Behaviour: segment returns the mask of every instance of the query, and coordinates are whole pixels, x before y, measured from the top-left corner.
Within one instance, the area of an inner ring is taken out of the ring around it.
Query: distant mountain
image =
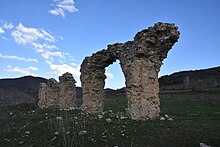
[[[104,91],[106,93],[110,93],[116,91],[113,89],[109,88],[105,88]]]
[[[159,77],[160,90],[173,90],[192,89],[198,89],[211,88],[220,87],[220,67],[214,67],[216,68],[202,69],[203,70],[187,71],[177,72],[170,75],[162,76],[160,79]]]
[[[126,87],[124,87],[113,91],[112,93],[113,93],[117,95],[122,95],[126,94]]]
[[[83,92],[82,93],[82,88],[80,87],[76,87],[76,89],[77,95],[76,93],[77,98],[82,98]],[[116,90],[109,88],[104,89],[104,92],[107,93],[111,93],[115,91]]]
[[[166,75],[159,78],[160,91],[167,90],[199,90],[207,88],[215,88],[220,87],[220,66],[218,67],[217,67],[206,69],[190,71],[186,71],[176,72],[170,75]],[[124,88],[118,89],[114,91],[112,91],[116,94],[125,94],[126,91],[124,86]]]
[[[37,98],[39,86],[39,83],[48,81],[46,79],[39,77],[26,76],[24,77],[12,79],[0,79],[0,103],[2,104],[11,105],[15,105],[21,103],[33,103],[37,102]]]

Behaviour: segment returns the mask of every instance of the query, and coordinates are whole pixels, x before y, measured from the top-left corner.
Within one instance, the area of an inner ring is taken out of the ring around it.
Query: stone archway
[[[122,44],[116,44],[114,45],[110,46],[109,45],[107,50],[103,50],[96,53],[89,57],[86,57],[81,65],[81,78],[80,76],[82,86],[83,94],[83,103],[81,107],[82,110],[86,112],[93,113],[98,113],[102,112],[103,108],[104,94],[105,78],[106,80],[105,72],[105,68],[114,62],[119,58],[120,49]]]
[[[180,34],[177,27],[173,24],[163,23],[158,22],[154,26],[144,30],[136,34],[133,41],[129,41],[125,43],[117,43],[112,45],[108,45],[108,48],[93,54],[89,57],[85,58],[81,66],[81,80],[83,92],[83,103],[81,107],[82,111],[95,114],[103,111],[104,92],[105,78],[105,68],[114,62],[118,59],[120,63],[123,73],[125,77],[126,93],[128,100],[128,113],[132,119],[140,120],[148,118],[151,119],[155,119],[159,117],[160,108],[159,93],[158,73],[162,64],[162,61],[167,57],[167,53],[178,39]]]

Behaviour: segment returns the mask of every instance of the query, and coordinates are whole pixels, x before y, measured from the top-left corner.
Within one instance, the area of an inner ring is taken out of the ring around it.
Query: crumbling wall
[[[105,75],[105,67],[109,66],[111,64],[116,61],[117,57],[118,59],[119,48],[122,44],[116,44],[112,46],[109,46],[108,50],[103,50],[98,52],[94,54],[90,57],[86,57],[81,65],[81,70],[80,68],[81,74],[81,81],[83,93],[83,103],[81,107],[83,111],[95,114],[103,111],[104,90],[106,76]]]
[[[46,84],[45,83],[41,83],[39,87],[39,88],[38,99],[39,97],[38,105],[40,108],[51,107],[55,107],[65,109],[73,107],[76,107],[76,88],[75,84],[76,82],[71,73],[66,73],[59,77],[59,83],[54,79],[52,78],[48,80]]]
[[[59,85],[60,90],[59,101],[60,101],[59,104],[59,108],[67,109],[68,108],[72,107],[76,107],[76,88],[75,84],[76,82],[72,75],[73,74],[67,73],[63,74],[63,75],[59,77],[59,82],[60,80]]]
[[[158,73],[162,64],[162,61],[167,57],[167,53],[178,39],[180,34],[177,27],[173,24],[163,23],[158,22],[153,26],[136,34],[133,41],[129,41],[125,43],[119,43],[107,46],[108,48],[98,52],[89,57],[85,58],[81,66],[81,81],[83,92],[83,103],[81,107],[82,110],[89,113],[99,113],[103,111],[104,90],[105,80],[105,68],[114,62],[118,59],[125,77],[126,91],[127,96],[128,100],[128,113],[132,119],[142,120],[147,118],[151,119],[155,119],[159,117],[160,107],[159,94]]]
[[[47,81],[46,95],[47,103],[45,105],[48,107],[58,107],[59,105],[59,99],[60,101],[59,96],[59,84],[55,79],[51,78]]]
[[[41,108],[45,108],[46,107],[47,99],[47,95],[46,97],[47,91],[46,93],[47,89],[47,85],[44,83],[40,83],[39,88],[38,97],[39,101],[38,102],[38,106]]]

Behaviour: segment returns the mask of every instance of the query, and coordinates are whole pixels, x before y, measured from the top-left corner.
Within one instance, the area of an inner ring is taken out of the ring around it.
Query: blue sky
[[[95,52],[105,48],[109,44],[132,40],[136,33],[151,26],[158,21],[163,22],[175,23],[178,26],[181,33],[179,42],[175,44],[165,60],[160,72],[159,76],[170,74],[177,71],[201,69],[213,67],[220,65],[220,51],[219,47],[220,39],[220,0],[214,0],[139,0],[56,0],[0,0],[0,78],[10,78],[28,75],[40,76],[47,78],[51,77],[56,78],[63,73],[67,71],[72,73],[77,81],[77,85],[80,86],[79,73],[80,65],[85,57]],[[106,69],[107,76],[106,83],[106,87],[119,88],[124,86],[124,78],[118,63],[118,61]]]

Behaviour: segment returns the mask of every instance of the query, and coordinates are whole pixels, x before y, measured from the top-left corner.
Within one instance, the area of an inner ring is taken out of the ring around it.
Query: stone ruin
[[[85,58],[81,66],[81,77],[80,77],[82,86],[83,94],[83,103],[80,109],[85,112],[95,114],[99,113],[103,111],[104,92],[105,78],[106,80],[105,72],[105,68],[119,59],[123,73],[125,77],[126,93],[128,100],[128,106],[127,110],[129,115],[132,119],[138,120],[149,119],[155,119],[159,117],[160,107],[159,92],[158,73],[162,64],[162,62],[167,56],[168,52],[178,39],[180,34],[177,27],[173,24],[163,23],[158,22],[154,26],[144,30],[136,34],[133,41],[129,41],[124,43],[119,43],[108,45],[107,49],[104,49],[93,54],[89,57]]]
[[[76,107],[76,88],[75,84],[76,82],[72,75],[72,74],[67,72],[61,76],[59,76],[59,83],[54,79],[52,78],[47,81],[47,83],[40,83],[38,96],[39,100],[38,105],[40,108],[51,107],[55,107],[63,109],[73,108]]]
[[[155,119],[159,117],[160,109],[159,91],[158,74],[163,61],[167,56],[168,52],[171,48],[178,40],[180,34],[177,27],[173,24],[163,23],[160,22],[149,28],[137,33],[133,41],[129,41],[124,43],[119,43],[108,45],[107,49],[104,49],[95,53],[91,56],[84,59],[80,69],[81,73],[80,77],[83,91],[83,103],[80,108],[86,113],[97,114],[103,111],[104,94],[105,78],[106,80],[105,72],[105,68],[119,59],[123,73],[125,77],[126,93],[128,100],[128,106],[127,110],[128,114],[131,118],[136,120]],[[67,73],[60,77],[60,83],[53,79],[48,80],[47,84],[43,83],[40,85],[39,96],[39,102],[38,104],[40,108],[51,106],[55,106],[61,108],[66,108],[76,105],[76,91],[74,78],[68,73]]]

